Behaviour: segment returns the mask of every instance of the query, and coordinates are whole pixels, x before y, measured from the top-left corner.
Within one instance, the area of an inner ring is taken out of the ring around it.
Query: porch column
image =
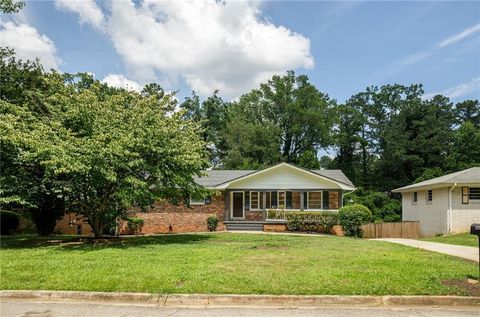
[[[225,212],[224,219],[227,221],[229,221],[230,214],[229,209],[230,211],[230,192],[231,191],[227,190],[225,192]]]
[[[300,199],[300,210],[302,210],[303,212],[304,208],[304,191],[301,191],[300,194],[301,194]]]
[[[262,194],[263,207],[263,220],[267,219],[266,218],[266,192],[264,191],[260,193]]]

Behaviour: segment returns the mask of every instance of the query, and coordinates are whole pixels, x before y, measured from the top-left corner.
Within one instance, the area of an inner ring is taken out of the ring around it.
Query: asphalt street
[[[149,317],[202,317],[206,316],[219,317],[237,316],[248,317],[252,316],[271,317],[282,317],[293,316],[310,317],[314,316],[325,317],[339,317],[343,316],[354,317],[405,317],[409,316],[422,317],[476,317],[480,316],[480,310],[472,308],[458,308],[452,309],[436,308],[336,308],[297,309],[281,308],[246,308],[242,307],[210,308],[188,308],[166,307],[151,305],[125,304],[110,304],[78,302],[47,302],[16,300],[1,300],[0,305],[0,317],[130,317],[134,316]]]

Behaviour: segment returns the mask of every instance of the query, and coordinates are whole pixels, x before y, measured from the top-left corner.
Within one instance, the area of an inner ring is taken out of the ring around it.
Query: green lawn
[[[455,234],[436,237],[426,238],[422,239],[422,240],[441,243],[459,245],[478,247],[478,237],[469,233],[462,233],[460,234]]]
[[[456,287],[443,285],[442,281],[449,279],[464,279],[477,273],[477,267],[474,263],[445,255],[385,242],[336,237],[270,235],[217,233],[128,238],[106,241],[94,244],[92,240],[80,241],[74,237],[62,237],[40,238],[30,236],[2,237],[0,255],[1,289],[32,289],[151,292],[160,293],[321,294],[356,294],[360,295],[411,294],[448,294],[467,295],[464,291]]]

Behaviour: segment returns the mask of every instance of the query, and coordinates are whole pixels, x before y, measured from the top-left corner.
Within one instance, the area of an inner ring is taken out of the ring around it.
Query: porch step
[[[240,221],[236,222],[228,221],[230,222],[225,222],[227,231],[263,231],[263,222],[248,222],[244,221],[240,222]]]

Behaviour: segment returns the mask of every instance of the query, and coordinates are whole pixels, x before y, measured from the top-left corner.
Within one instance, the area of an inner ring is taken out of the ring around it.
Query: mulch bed
[[[454,286],[463,290],[467,292],[468,295],[473,296],[480,296],[480,283],[475,284],[471,283],[469,283],[467,279],[453,279],[449,280],[444,280],[442,283],[445,285],[450,286]]]

